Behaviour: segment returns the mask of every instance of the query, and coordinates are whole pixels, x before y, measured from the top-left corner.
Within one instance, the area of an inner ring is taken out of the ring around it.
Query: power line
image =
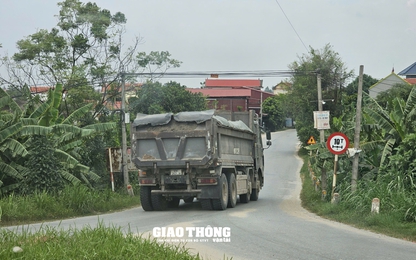
[[[290,70],[254,70],[252,71],[207,71],[185,72],[173,72],[157,73],[153,72],[143,73],[126,73],[126,75],[137,76],[158,76],[170,78],[184,78],[205,77],[209,77],[212,75],[217,75],[223,77],[231,77],[235,76],[244,77],[285,77],[292,76],[300,73]]]
[[[275,0],[278,5],[286,18],[289,23],[297,36],[305,48],[308,53],[309,51],[305,44],[296,30],[292,24],[288,17],[279,3],[278,0]]]
[[[130,73],[124,73],[125,76],[136,78],[136,77],[151,78],[156,77],[157,79],[170,78],[208,78],[213,75],[217,75],[221,78],[226,78],[239,77],[243,78],[252,77],[259,77],[263,78],[268,77],[290,77],[296,75],[308,75],[316,73],[316,71],[305,71],[283,70],[251,70],[249,71],[194,71],[172,72],[152,72]],[[121,80],[120,74],[116,74],[112,75],[107,75],[105,78],[89,80],[88,83],[94,86],[100,86],[107,81],[113,82],[117,82]],[[52,81],[48,82],[36,82],[30,86],[52,86],[57,83]],[[84,84],[85,83],[72,84],[71,87],[76,87]],[[12,85],[18,86],[21,84],[9,84]]]

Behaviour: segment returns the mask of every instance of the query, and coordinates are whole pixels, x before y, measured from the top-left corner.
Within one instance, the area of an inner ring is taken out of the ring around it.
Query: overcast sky
[[[364,66],[364,73],[378,79],[386,77],[394,67],[396,74],[416,61],[416,0],[203,0],[95,0],[98,6],[109,10],[113,13],[120,11],[126,15],[127,21],[125,43],[130,44],[136,35],[143,38],[139,51],[169,51],[174,58],[183,62],[181,67],[170,72],[213,71],[236,71],[287,70],[290,63],[297,61],[298,57],[308,52],[307,48],[322,49],[327,43],[331,44],[348,68],[358,74],[360,64]],[[41,29],[50,29],[57,25],[58,1],[50,0],[0,0],[0,43],[4,46],[0,51],[1,55],[16,53],[15,42]],[[173,79],[189,87],[199,87],[199,82],[203,82],[205,78],[198,79]],[[272,87],[285,78],[262,78],[264,87]]]

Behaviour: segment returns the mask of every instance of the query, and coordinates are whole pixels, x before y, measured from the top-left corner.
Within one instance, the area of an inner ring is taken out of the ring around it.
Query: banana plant
[[[33,141],[38,138],[47,138],[53,145],[53,154],[57,161],[51,163],[60,164],[59,175],[72,184],[83,182],[90,185],[90,180],[96,180],[100,177],[86,166],[80,163],[81,156],[79,153],[79,148],[83,143],[85,139],[93,136],[103,131],[109,130],[116,127],[115,123],[98,123],[82,127],[78,126],[77,120],[91,112],[92,103],[78,109],[66,118],[63,118],[59,113],[59,108],[62,98],[62,85],[58,83],[54,89],[49,91],[47,101],[41,104],[30,112],[22,110],[4,90],[0,89],[0,107],[1,111],[0,126],[0,151],[2,151],[0,158],[0,189],[6,192],[19,186],[19,182],[31,173],[30,166],[23,164],[36,148]],[[28,118],[23,116],[29,114]]]
[[[415,124],[416,114],[416,87],[413,87],[406,101],[397,97],[392,100],[391,112],[383,108],[373,99],[369,98],[370,105],[364,108],[364,112],[369,120],[374,121],[373,129],[375,129],[378,134],[373,136],[372,142],[369,142],[370,147],[375,144],[382,144],[383,147],[381,151],[380,160],[378,164],[380,167],[384,167],[388,162],[388,158],[392,153],[393,149],[399,145],[404,140],[408,134],[414,133],[416,130]]]
[[[12,190],[18,186],[16,183],[9,184],[7,180],[21,180],[23,177],[19,170],[20,166],[14,162],[19,159],[18,158],[26,156],[28,153],[24,144],[20,140],[15,138],[24,125],[24,122],[21,121],[22,110],[14,100],[0,87],[0,194]]]

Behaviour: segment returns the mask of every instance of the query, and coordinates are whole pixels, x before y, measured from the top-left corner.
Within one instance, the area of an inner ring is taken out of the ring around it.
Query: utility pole
[[[321,74],[317,74],[317,80],[318,98],[318,109],[319,111],[323,111],[323,102],[322,97],[321,80]],[[324,131],[325,130],[321,129],[319,130],[320,134],[320,141],[321,143],[325,142]]]
[[[129,195],[133,195],[133,191],[131,186],[129,182],[129,176],[127,164],[127,147],[126,126],[126,122],[125,101],[125,73],[121,73],[122,84],[121,89],[122,100],[121,105],[122,120],[121,124],[122,138],[122,168],[124,183],[125,186]]]
[[[358,86],[357,100],[356,111],[356,117],[354,139],[354,149],[356,152],[359,148],[360,136],[361,123],[362,103],[362,92],[363,78],[363,74],[364,66],[360,65],[359,77]],[[357,188],[358,166],[359,162],[359,153],[355,153],[353,161],[352,172],[351,188],[352,192],[355,192]]]
[[[318,100],[318,110],[323,112],[322,88],[321,90],[321,74],[318,73],[317,76],[317,80]],[[323,201],[325,199],[327,191],[326,192],[327,186],[327,178],[326,171],[323,167],[321,174],[321,181],[322,197]],[[324,129],[320,129],[319,131],[320,133],[320,143],[325,143]]]

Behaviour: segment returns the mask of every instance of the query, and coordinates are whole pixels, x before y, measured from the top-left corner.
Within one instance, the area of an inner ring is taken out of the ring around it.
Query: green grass
[[[182,245],[175,246],[171,245],[158,243],[154,240],[137,236],[131,232],[124,234],[119,227],[105,227],[101,222],[96,228],[86,227],[82,229],[72,229],[64,231],[57,228],[44,227],[36,232],[31,232],[24,230],[21,232],[4,229],[0,230],[0,259],[101,259],[150,259],[178,259],[182,260],[193,259],[202,259],[197,255],[193,255]],[[13,247],[19,247],[23,250],[20,252],[13,252]]]
[[[326,201],[322,201],[320,191],[315,191],[308,169],[307,164],[308,156],[304,154],[299,154],[303,158],[304,164],[301,170],[302,186],[301,196],[302,206],[308,210],[322,217],[350,225],[355,227],[398,238],[411,241],[416,242],[416,223],[414,222],[405,221],[402,214],[400,212],[389,210],[383,210],[383,204],[381,204],[380,214],[374,214],[370,212],[371,200],[368,201],[368,207],[364,207],[360,210],[346,202],[342,201],[342,195],[340,204],[333,204]]]
[[[186,247],[186,244],[174,245],[166,243],[160,243],[153,239],[141,237],[133,232],[123,233],[119,227],[111,227],[105,226],[100,222],[97,228],[86,227],[82,229],[72,228],[68,230],[43,226],[38,231],[32,232],[25,224],[101,213],[125,209],[140,205],[140,199],[137,195],[132,197],[122,192],[113,192],[109,190],[100,191],[88,189],[84,186],[66,187],[60,194],[51,195],[46,192],[37,192],[29,196],[21,196],[11,195],[0,200],[0,222],[2,226],[20,225],[23,229],[10,230],[5,228],[0,229],[0,259],[123,259],[171,259],[175,260],[190,259],[203,259],[198,255],[191,254]],[[21,248],[22,252],[12,252],[15,247]],[[135,194],[139,192],[138,187],[135,187]]]
[[[67,218],[89,215],[120,210],[140,205],[139,196],[132,197],[125,194],[108,190],[97,190],[89,189],[84,186],[80,185],[78,186],[69,186],[56,195],[52,195],[46,192],[36,192],[32,195],[28,196],[24,196],[10,195],[4,198],[0,199],[0,221],[1,226],[7,226]]]

